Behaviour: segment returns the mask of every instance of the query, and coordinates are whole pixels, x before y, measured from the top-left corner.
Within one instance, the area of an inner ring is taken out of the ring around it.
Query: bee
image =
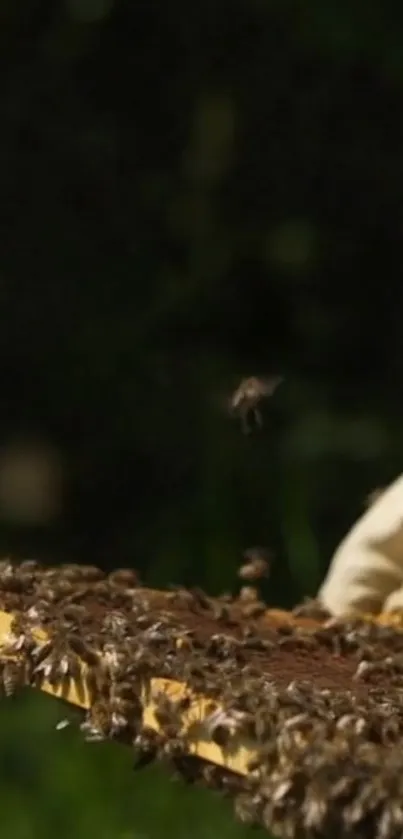
[[[53,586],[53,593],[55,601],[66,600],[75,597],[77,591],[82,591],[81,587],[77,586],[77,583],[67,578],[61,576],[56,579]]]
[[[186,741],[182,738],[171,736],[163,740],[159,752],[160,757],[169,761],[177,759],[177,758],[182,756],[186,750]]]
[[[8,558],[0,561],[0,584],[2,585],[7,582],[8,579],[14,575],[14,566],[11,560]]]
[[[188,590],[193,597],[195,606],[203,610],[208,610],[212,608],[211,600],[203,591],[203,590],[198,587],[192,587]]]
[[[128,619],[122,611],[113,610],[108,612],[107,613],[102,622],[102,631],[118,638],[124,638],[128,633],[129,627],[129,623]]]
[[[185,696],[175,700],[170,697],[163,691],[159,691],[155,694],[151,693],[155,703],[155,717],[159,726],[167,737],[176,737],[178,733],[183,727],[183,721],[182,714],[190,707],[191,701],[190,696]]]
[[[138,705],[139,700],[138,697],[138,692],[135,684],[129,681],[120,681],[112,682],[110,694],[112,698],[118,701],[122,701],[131,702],[134,704]]]
[[[226,658],[234,655],[241,649],[242,645],[240,641],[233,636],[222,633],[215,633],[210,638],[208,643],[207,654],[208,656],[212,655]]]
[[[309,783],[306,790],[305,799],[302,805],[301,811],[304,827],[308,834],[314,834],[319,832],[325,822],[329,806],[329,792],[327,784],[321,780],[317,780]]]
[[[296,617],[306,617],[320,621],[326,620],[330,617],[330,613],[321,603],[317,598],[305,598],[303,602],[292,609],[292,615]]]
[[[125,589],[137,588],[139,585],[139,579],[137,573],[132,569],[118,569],[111,572],[108,576],[108,582],[112,585],[124,588]]]
[[[63,730],[71,725],[70,720],[66,718],[65,718],[63,719],[62,719],[56,724],[55,729],[58,731]]]
[[[98,741],[106,739],[119,739],[123,738],[132,740],[136,736],[141,718],[141,705],[139,701],[123,699],[119,696],[112,696],[96,700],[89,711],[80,727],[85,734],[88,741]]]
[[[182,586],[171,585],[170,588],[174,589],[168,593],[167,597],[170,602],[176,605],[186,607],[191,610],[194,610],[195,602],[195,597],[193,593],[185,588],[181,587]]]
[[[154,761],[157,757],[158,751],[162,744],[163,739],[160,733],[148,727],[143,727],[133,740],[133,746],[136,753],[136,758],[134,766],[134,770],[137,771],[145,767]]]
[[[218,745],[222,747],[227,746],[232,737],[240,730],[246,719],[246,715],[242,712],[234,710],[231,713],[219,708],[206,717],[203,722],[204,727],[208,736]]]
[[[69,603],[62,608],[61,619],[63,624],[71,625],[77,627],[88,622],[91,618],[86,607],[78,603]]]
[[[0,584],[6,587],[9,591],[18,592],[25,595],[33,592],[35,583],[38,577],[38,563],[33,560],[29,560],[16,564],[6,562],[5,564],[1,563],[2,571],[0,568]]]
[[[87,646],[78,635],[66,635],[63,639],[51,638],[43,644],[39,644],[33,652],[34,666],[34,675],[45,679],[51,684],[56,685],[72,680],[80,682],[82,677],[80,658],[90,670],[96,667],[99,663],[99,656]]]
[[[101,580],[95,582],[92,586],[92,594],[97,598],[102,599],[106,599],[110,597],[110,587],[107,579]]]
[[[101,663],[102,669],[106,672],[115,680],[117,679],[118,675],[125,663],[125,655],[122,648],[116,645],[115,641],[106,641],[101,648]]]
[[[96,667],[99,662],[99,654],[93,649],[77,634],[67,634],[65,641],[66,646],[77,656],[85,662],[88,667]]]
[[[129,699],[125,699],[120,696],[111,697],[110,704],[111,722],[110,737],[115,739],[119,738],[123,738],[132,742],[138,731],[141,724],[142,714],[142,707],[140,701],[136,696]]]
[[[262,547],[253,547],[246,550],[243,555],[245,562],[238,570],[238,575],[242,580],[253,581],[258,580],[264,577],[267,577],[269,573],[272,556],[271,552]]]
[[[266,612],[266,605],[261,601],[253,601],[242,604],[241,611],[243,618],[248,619],[252,619],[260,617]]]
[[[224,602],[220,599],[216,599],[211,601],[210,606],[212,613],[213,619],[216,621],[227,623],[230,621],[230,609],[228,603]]]
[[[12,697],[16,693],[17,689],[29,684],[29,681],[26,662],[22,660],[13,660],[12,659],[1,662],[1,681],[4,691],[5,696],[8,698]]]
[[[111,735],[112,724],[110,708],[108,700],[97,700],[92,706],[87,713],[85,718],[80,726],[80,730],[84,733],[86,741],[91,742],[98,742],[106,739]]]
[[[256,427],[263,428],[263,418],[259,407],[264,398],[271,397],[284,378],[280,377],[274,377],[270,378],[254,376],[242,379],[238,387],[231,396],[229,402],[229,408],[230,414],[241,418],[241,427],[244,434],[249,434],[252,430],[253,426],[251,426],[249,420],[252,415]]]
[[[177,650],[184,650],[188,653],[192,653],[194,644],[193,641],[193,634],[191,630],[182,631],[175,641],[175,645]]]
[[[49,577],[44,577],[41,581],[36,591],[36,599],[40,600],[44,603],[51,605],[56,601],[56,596],[52,582]]]
[[[249,586],[243,586],[240,590],[238,597],[239,602],[242,604],[256,603],[258,600],[258,591],[255,587]]]
[[[80,566],[76,564],[70,563],[65,563],[60,565],[57,569],[52,569],[54,568],[47,569],[46,576],[55,577],[57,576],[60,579],[73,583],[73,584],[81,580],[82,576]]]
[[[43,566],[37,560],[31,559],[27,559],[20,562],[19,566],[22,572],[25,572],[34,575],[39,575],[43,570]]]
[[[10,631],[4,640],[3,653],[10,655],[21,653],[29,654],[35,646],[35,641],[32,634],[33,625],[28,616],[22,612],[15,612],[13,616],[10,627]]]
[[[32,575],[28,573],[20,571],[19,566],[8,560],[6,560],[0,563],[0,589],[6,593],[24,593],[32,585],[33,579]]]
[[[235,798],[235,813],[237,818],[243,823],[252,826],[258,825],[261,821],[261,816],[264,803],[259,793],[252,794],[250,793],[242,793]]]
[[[6,592],[3,590],[1,590],[1,583],[0,586],[0,608],[9,613],[11,613],[17,610],[21,609],[22,605],[23,605],[22,601],[21,594],[14,592]]]
[[[199,771],[202,780],[205,785],[210,788],[217,788],[226,795],[233,795],[239,792],[241,785],[240,779],[237,774],[227,770],[224,770],[222,767],[199,760],[201,765]]]
[[[79,579],[84,582],[89,583],[93,583],[105,579],[106,575],[104,571],[96,566],[92,565],[82,565],[78,566],[79,571]]]
[[[27,609],[26,615],[29,622],[31,626],[40,626],[45,622],[49,612],[49,604],[45,601],[35,597],[35,604],[31,606]]]

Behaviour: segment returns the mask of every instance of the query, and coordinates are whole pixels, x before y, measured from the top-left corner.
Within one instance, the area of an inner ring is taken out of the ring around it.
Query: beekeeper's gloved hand
[[[389,486],[355,524],[336,550],[324,581],[318,592],[318,598],[333,615],[342,617],[366,612],[377,613],[385,609],[395,608],[393,594],[401,589],[401,594],[396,594],[403,606],[403,476],[399,476],[396,481]]]

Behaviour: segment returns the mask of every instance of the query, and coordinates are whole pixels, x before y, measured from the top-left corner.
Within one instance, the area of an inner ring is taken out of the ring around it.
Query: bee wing
[[[276,391],[278,387],[284,380],[284,376],[273,376],[269,377],[263,377],[262,380],[264,384],[267,395],[271,396]]]
[[[224,386],[220,389],[214,390],[210,396],[210,400],[213,406],[221,413],[232,414],[234,410],[234,395],[238,390],[241,377],[234,376],[230,378]]]

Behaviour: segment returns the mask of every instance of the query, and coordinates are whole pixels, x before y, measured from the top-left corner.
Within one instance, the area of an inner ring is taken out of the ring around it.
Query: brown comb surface
[[[7,696],[21,685],[35,686],[87,710],[81,728],[87,740],[110,738],[129,743],[142,761],[161,756],[188,778],[224,789],[234,797],[236,813],[243,821],[262,824],[284,837],[332,831],[389,838],[403,833],[403,638],[398,617],[344,621],[330,620],[313,602],[291,612],[248,606],[232,598],[211,598],[198,589],[158,592],[141,587],[134,571],[116,571],[107,576],[97,568],[70,565],[48,570],[31,561],[16,565],[6,560],[0,564],[0,628],[2,685]]]

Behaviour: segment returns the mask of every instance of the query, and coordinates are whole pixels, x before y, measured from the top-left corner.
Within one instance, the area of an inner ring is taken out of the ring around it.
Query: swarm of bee
[[[160,758],[188,780],[217,788],[234,799],[236,816],[246,823],[260,824],[284,839],[313,834],[370,835],[378,839],[394,839],[403,833],[403,633],[397,628],[363,620],[344,622],[322,617],[316,621],[303,617],[277,622],[264,610],[249,609],[260,602],[252,584],[268,574],[269,558],[261,548],[246,551],[240,577],[244,585],[238,597],[211,598],[199,590],[176,589],[167,593],[149,591],[141,586],[134,570],[120,570],[108,575],[96,568],[67,565],[49,569],[32,560],[17,564],[7,560],[0,563],[0,610],[13,614],[0,648],[0,682],[4,696],[10,697],[22,686],[40,687],[83,707],[81,731],[88,743],[109,738],[132,746],[136,769]],[[174,682],[185,687],[180,693],[170,693],[166,687]],[[209,761],[208,743],[214,748],[215,762]],[[236,761],[242,745],[247,757]],[[63,718],[56,728],[63,729],[68,722]]]

